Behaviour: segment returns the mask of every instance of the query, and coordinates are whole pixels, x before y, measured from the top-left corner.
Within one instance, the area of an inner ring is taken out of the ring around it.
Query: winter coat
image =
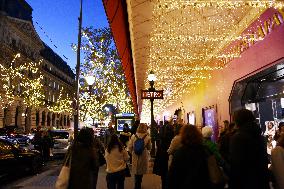
[[[264,139],[261,135],[261,131],[259,126],[253,122],[241,126],[231,138],[230,149],[230,162],[231,166],[230,183],[230,189],[251,189],[253,188],[258,189],[265,189],[269,188],[268,183],[268,162],[265,144],[264,143]]]
[[[121,151],[120,152],[118,147],[113,147],[115,148],[111,149],[110,154],[106,149],[105,152],[105,157],[107,166],[106,171],[108,173],[112,173],[120,171],[125,169],[126,167],[126,162],[129,158],[129,156],[126,150],[124,149]]]
[[[230,153],[229,155],[230,151],[230,141],[233,135],[235,134],[236,130],[233,130],[231,131],[228,130],[223,132],[220,135],[220,137],[218,143],[219,147],[219,151],[221,155],[224,159],[224,160],[228,162],[230,158],[229,159]]]
[[[128,144],[128,151],[131,152],[132,156],[132,173],[136,175],[142,175],[147,173],[148,168],[148,164],[150,157],[149,151],[151,150],[151,140],[150,136],[147,135],[144,139],[144,143],[145,147],[144,150],[140,156],[139,154],[139,156],[134,153],[134,143],[136,140],[136,136],[134,135],[132,135]],[[147,133],[136,133],[136,134],[139,138],[143,138],[146,134]]]
[[[203,145],[199,145],[185,146],[183,145],[174,153],[172,162],[169,169],[168,175],[169,185],[169,189],[211,189],[210,182],[208,172],[208,165],[207,163],[208,153]]]
[[[79,142],[73,144],[73,146],[71,152],[72,153],[71,162],[70,174],[69,185],[68,189],[80,189],[82,188],[87,189],[91,189],[95,188],[94,183],[94,175],[97,174],[95,171],[98,171],[96,164],[96,159],[94,154],[95,154],[92,147],[88,147]]]
[[[272,163],[272,170],[276,183],[276,189],[284,189],[284,151],[283,147],[279,146],[276,146],[272,151],[271,157]]]
[[[218,164],[221,165],[222,165],[224,160],[223,159],[220,154],[216,143],[210,140],[212,139],[209,138],[204,138],[204,142],[203,142],[206,147],[208,148],[209,152],[213,154],[214,155],[216,159]]]
[[[167,151],[170,146],[172,140],[174,136],[174,131],[172,126],[170,125],[165,125],[161,127],[159,131],[159,139],[160,137],[159,143],[157,146],[157,150],[156,157],[154,163],[153,169],[153,173],[157,175],[164,176],[167,174],[168,168],[169,155]]]
[[[131,135],[130,129],[126,128],[125,129],[124,127],[123,132],[120,133],[120,141],[124,144],[122,145],[127,146],[127,144]]]
[[[170,145],[167,151],[169,155],[168,166],[169,167],[172,161],[173,155],[177,149],[178,149],[182,146],[181,139],[181,135],[176,135],[172,140]]]

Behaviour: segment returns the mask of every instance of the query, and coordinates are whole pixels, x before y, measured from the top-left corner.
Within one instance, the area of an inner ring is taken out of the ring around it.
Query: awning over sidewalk
[[[137,98],[134,71],[132,56],[130,38],[128,18],[127,12],[126,1],[114,0],[103,0],[103,2],[106,13],[113,35],[119,55],[121,59],[122,65],[127,82],[128,86],[132,99],[134,107],[134,111],[137,115],[138,113]]]

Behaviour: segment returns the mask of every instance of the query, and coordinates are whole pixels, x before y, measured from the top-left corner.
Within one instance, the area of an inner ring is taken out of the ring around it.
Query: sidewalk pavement
[[[3,189],[54,189],[54,187],[57,177],[59,174],[61,166],[57,166],[50,170],[44,172],[33,177],[11,186],[4,187]],[[142,185],[142,189],[161,189],[161,184],[160,177],[156,175],[152,174],[153,161],[150,161],[149,166],[149,173],[144,175]],[[107,189],[106,182],[106,177],[105,166],[102,166],[99,172],[99,176],[97,185],[97,189]],[[125,181],[125,189],[133,189],[134,187],[134,177],[127,177]]]

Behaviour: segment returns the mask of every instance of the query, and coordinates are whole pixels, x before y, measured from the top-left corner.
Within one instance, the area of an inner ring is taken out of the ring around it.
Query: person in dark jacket
[[[124,123],[123,128],[123,130],[120,134],[120,138],[119,138],[122,143],[124,147],[127,147],[127,142],[128,142],[131,135],[130,129],[127,123]]]
[[[132,127],[131,128],[131,134],[134,135],[135,135],[138,127],[140,123],[140,120],[135,120],[135,121]]]
[[[268,180],[268,162],[265,144],[264,139],[261,135],[261,130],[252,112],[246,109],[242,109],[235,112],[233,118],[237,128],[236,132],[233,136],[231,140],[230,147],[230,162],[231,166],[230,183],[230,189],[269,189]]]
[[[53,145],[52,139],[48,132],[47,131],[43,131],[42,133],[42,137],[41,141],[43,142],[41,142],[42,150],[43,158],[44,162],[47,162],[50,158],[50,151]]]
[[[173,155],[172,163],[171,163],[168,176],[169,180],[169,189],[210,189],[211,185],[209,177],[207,160],[208,156],[208,151],[203,144],[203,140],[202,135],[195,126],[190,125],[186,125],[181,128],[181,140],[182,146],[178,149],[176,151]]]
[[[91,189],[95,188],[94,177],[95,174],[98,174],[94,171],[98,171],[97,168],[96,159],[93,147],[94,147],[94,137],[93,132],[89,131],[91,130],[87,128],[82,128],[78,134],[77,139],[76,137],[73,146],[72,144],[71,150],[72,151],[68,153],[72,153],[71,161],[70,176],[68,189]]]
[[[153,171],[154,174],[159,175],[161,176],[162,184],[162,189],[167,189],[167,183],[168,165],[169,155],[167,151],[169,147],[174,136],[174,132],[172,124],[171,126],[168,121],[166,121],[164,126],[161,127],[159,131],[159,145],[157,145],[157,150],[156,157],[154,162]]]
[[[229,162],[230,143],[230,141],[235,132],[236,132],[235,125],[234,123],[230,123],[228,127],[221,133],[218,143],[219,147],[219,149],[221,156],[226,160],[224,161]]]

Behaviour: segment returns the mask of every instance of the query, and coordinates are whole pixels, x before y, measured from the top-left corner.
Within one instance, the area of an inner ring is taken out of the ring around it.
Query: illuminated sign
[[[240,54],[249,48],[257,42],[255,39],[261,38],[263,39],[277,27],[284,23],[284,9],[280,9],[277,13],[274,14],[269,18],[264,21],[263,24],[259,24],[256,28],[256,31],[251,32],[250,34],[246,34],[247,37],[239,41],[237,45],[233,48],[232,52],[238,54]]]
[[[156,90],[152,91],[148,90],[141,90],[141,99],[163,99],[163,90]]]

